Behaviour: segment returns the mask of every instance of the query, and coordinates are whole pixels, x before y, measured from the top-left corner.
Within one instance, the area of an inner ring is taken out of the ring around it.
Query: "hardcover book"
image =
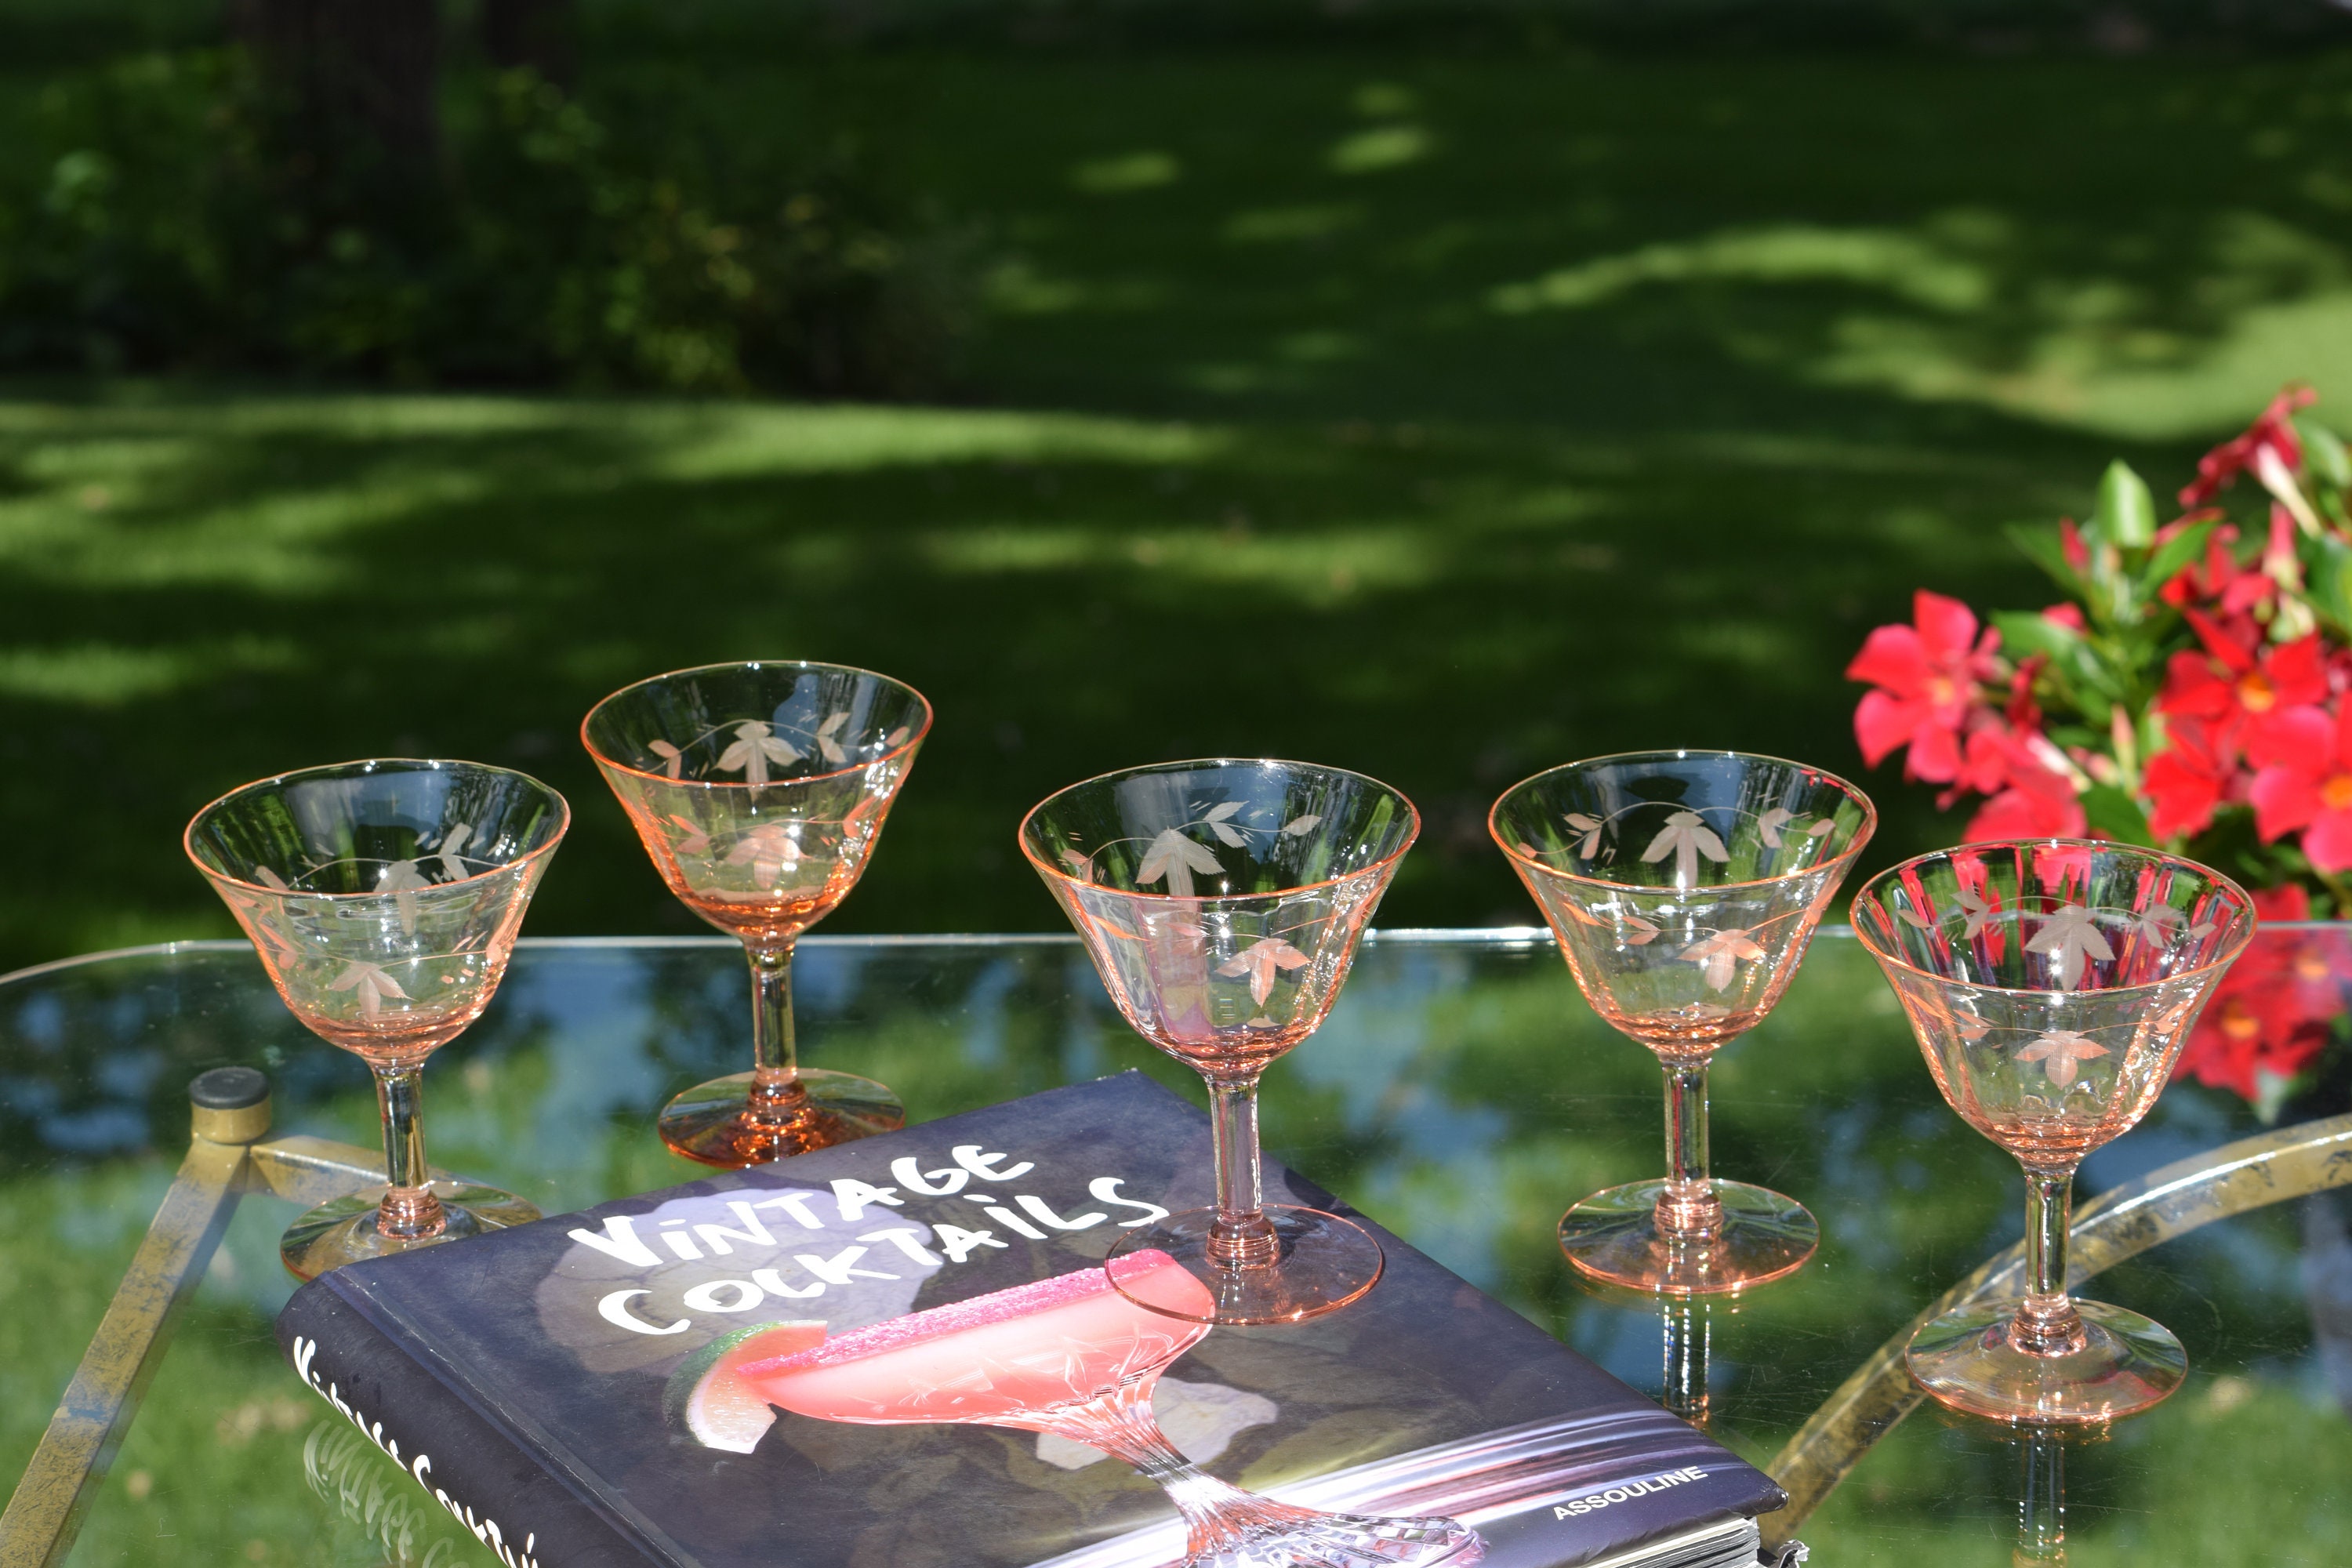
[[[296,1371],[511,1568],[1164,1568],[1201,1550],[1203,1509],[1368,1515],[1397,1556],[1328,1556],[1342,1568],[1401,1560],[1444,1521],[1475,1531],[1488,1568],[1689,1568],[1757,1561],[1755,1515],[1784,1500],[1770,1479],[1387,1232],[1381,1281],[1346,1310],[1297,1327],[1211,1328],[1139,1308],[1128,1298],[1202,1288],[1155,1253],[1120,1261],[1117,1289],[1101,1261],[1121,1229],[1211,1201],[1210,1128],[1201,1111],[1132,1072],[461,1242],[335,1269],[299,1289],[278,1321],[278,1339]],[[1267,1161],[1268,1197],[1330,1208],[1332,1197]]]

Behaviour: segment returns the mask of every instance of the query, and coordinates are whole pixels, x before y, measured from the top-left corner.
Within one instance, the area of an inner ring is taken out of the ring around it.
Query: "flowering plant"
[[[2013,540],[2064,590],[2065,600],[2040,611],[1995,613],[1988,628],[1964,603],[1920,590],[1912,624],[1874,629],[1846,673],[1872,686],[1855,710],[1856,737],[1870,765],[1903,751],[1906,778],[1946,785],[1939,806],[1975,800],[1965,838],[2087,835],[2174,849],[2240,879],[2267,919],[2352,918],[2352,465],[2342,440],[2305,415],[2314,393],[2289,386],[2243,434],[2207,453],[2178,497],[2179,515],[2163,522],[2147,482],[2120,460],[2106,469],[2089,521],[2011,530]],[[2268,1118],[2315,1073],[2330,1042],[2345,1037],[2347,966],[2309,942],[2263,945],[2224,979],[2182,1058],[2182,1071],[2243,1094]]]

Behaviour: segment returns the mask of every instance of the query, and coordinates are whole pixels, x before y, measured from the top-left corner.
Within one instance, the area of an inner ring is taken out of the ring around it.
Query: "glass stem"
[[[806,1090],[798,1081],[791,973],[794,943],[789,938],[780,942],[746,947],[753,987],[753,1032],[755,1068],[749,1109],[754,1120],[783,1121],[807,1099]]]
[[[1667,1168],[1666,1184],[1654,1207],[1658,1230],[1676,1238],[1702,1239],[1717,1233],[1722,1225],[1722,1205],[1713,1190],[1708,1173],[1707,1091],[1708,1058],[1665,1061],[1665,1104],[1664,1125]]]
[[[2065,1489],[2063,1441],[2053,1434],[2039,1428],[2030,1430],[2021,1447],[2021,1473],[2018,1536],[2012,1557],[2013,1564],[2062,1565],[2065,1563],[2064,1536]]]
[[[2082,1350],[2086,1341],[2081,1317],[2064,1292],[2074,1168],[2070,1165],[2057,1170],[2026,1167],[2027,1194],[2025,1247],[2026,1294],[2012,1321],[2010,1336],[2014,1346],[2029,1354],[2055,1356]]]
[[[1086,1405],[1064,1408],[1046,1430],[1115,1456],[1162,1488],[1185,1521],[1188,1538],[1187,1563],[1228,1561],[1217,1554],[1243,1547],[1255,1535],[1313,1521],[1320,1516],[1235,1488],[1197,1468],[1172,1446],[1159,1426],[1149,1403],[1155,1379],[1147,1378]]]
[[[422,1061],[376,1067],[375,1076],[386,1155],[387,1189],[378,1207],[377,1225],[383,1235],[415,1238],[440,1235],[446,1226],[446,1214],[429,1186],[429,1166],[425,1158],[421,1111]]]
[[[1277,1248],[1272,1227],[1263,1212],[1257,1115],[1258,1076],[1255,1073],[1240,1078],[1208,1078],[1211,1099],[1217,1213],[1206,1247],[1210,1256],[1221,1264],[1235,1268],[1269,1267],[1276,1259]]]
[[[1709,1417],[1708,1377],[1711,1330],[1711,1309],[1707,1300],[1688,1299],[1665,1300],[1663,1304],[1664,1326],[1663,1405],[1672,1414],[1704,1430]]]

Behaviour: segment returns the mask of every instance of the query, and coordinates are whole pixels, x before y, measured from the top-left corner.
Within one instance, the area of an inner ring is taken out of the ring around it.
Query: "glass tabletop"
[[[1822,1220],[1822,1250],[1799,1275],[1732,1301],[1675,1308],[1580,1289],[1553,1240],[1560,1211],[1590,1191],[1660,1171],[1660,1086],[1654,1058],[1593,1016],[1542,930],[1374,932],[1326,1026],[1266,1078],[1264,1141],[1276,1155],[1645,1393],[1704,1375],[1710,1430],[1749,1459],[1767,1464],[1848,1373],[1950,1285],[2022,1234],[2019,1170],[1942,1104],[1885,982],[1846,930],[1826,927],[1778,1011],[1718,1058],[1712,1090],[1716,1171],[1796,1195]],[[2174,1399],[2098,1438],[2057,1447],[1924,1405],[1877,1443],[1798,1531],[1822,1563],[2005,1563],[2020,1546],[2021,1506],[2061,1485],[2073,1563],[2340,1563],[2352,1543],[2352,1200],[2329,1193],[2263,1206],[2171,1240],[2098,1277],[2089,1293],[2154,1315],[2188,1345],[2191,1377]],[[376,1112],[366,1072],[289,1016],[245,943],[204,942],[89,957],[0,979],[0,1471],[21,1472],[188,1143],[188,1079],[224,1063],[263,1068],[276,1089],[274,1130],[373,1144]],[[268,1323],[292,1289],[275,1256],[292,1203],[246,1197],[84,1524],[71,1563],[492,1565],[494,1558],[281,1365]],[[664,1098],[744,1057],[749,1011],[740,949],[725,940],[526,940],[491,1010],[425,1073],[433,1163],[520,1192],[551,1214],[698,1177],[651,1131]],[[1135,1067],[1198,1102],[1199,1079],[1126,1031],[1075,940],[1065,936],[806,939],[794,973],[803,1061],[863,1072],[897,1089],[917,1121]],[[2138,1129],[2091,1156],[2077,1191],[2086,1196],[2263,1129],[2242,1100],[2182,1080]]]

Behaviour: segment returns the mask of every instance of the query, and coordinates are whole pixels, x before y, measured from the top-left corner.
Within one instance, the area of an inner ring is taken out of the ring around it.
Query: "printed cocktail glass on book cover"
[[[1208,1086],[1215,1131],[1216,1201],[1138,1231],[1119,1249],[1171,1256],[1207,1288],[1197,1309],[1163,1295],[1146,1304],[1224,1324],[1296,1322],[1342,1308],[1374,1286],[1383,1266],[1380,1247],[1360,1226],[1322,1210],[1262,1201],[1255,1100],[1262,1073],[1322,1024],[1349,968],[1360,935],[1418,830],[1419,816],[1406,797],[1377,781],[1339,769],[1273,760],[1174,763],[1114,773],[1063,790],[1031,810],[1017,834],[1021,848],[1080,934],[1107,989],[1128,1023],[1152,1044],[1201,1074]]]
[[[862,1076],[798,1066],[790,981],[794,942],[834,910],[857,882],[933,717],[926,699],[888,677],[837,665],[769,661],[696,668],[643,680],[601,700],[583,721],[582,739],[670,891],[703,920],[743,942],[751,971],[753,1070],[699,1084],[673,1098],[657,1117],[657,1132],[673,1152],[704,1163],[734,1169],[902,1127],[905,1110],[891,1090]]]
[[[1605,1021],[1657,1055],[1665,1074],[1667,1175],[1592,1194],[1561,1218],[1559,1243],[1578,1270],[1604,1283],[1682,1296],[1735,1291],[1798,1269],[1818,1246],[1818,1222],[1798,1201],[1759,1186],[1709,1176],[1706,1076],[1714,1053],[1763,1019],[1792,979],[1824,909],[1876,825],[1872,803],[1845,781],[1799,763],[1736,752],[1661,752],[1605,757],[1557,767],[1514,785],[1491,808],[1489,830],[1542,910],[1582,994]]]
[[[1112,1247],[1209,1191],[1207,1119],[1134,1072],[507,1231],[475,1243],[339,1270],[299,1290],[279,1320],[279,1340],[300,1376],[514,1568],[656,1563],[682,1568],[1168,1568],[1187,1563],[1370,1568],[1409,1563],[1538,1568],[1598,1562],[1753,1563],[1757,1515],[1782,1500],[1767,1478],[1392,1237],[1381,1282],[1348,1310],[1297,1326],[1237,1330],[1140,1306],[1131,1298],[1202,1293],[1192,1272],[1146,1252],[1103,1262]],[[1269,1161],[1272,1190],[1329,1211],[1337,1201]]]
[[[2213,985],[2250,940],[2257,923],[2248,895],[2221,874],[2176,857],[2107,842],[2046,840],[1973,844],[1907,861],[1872,879],[1853,902],[1854,931],[1895,990],[1943,1097],[1974,1128],[2021,1160],[2028,1182],[2025,1296],[1958,1309],[1921,1328],[1906,1352],[1909,1370],[1928,1394],[1949,1406],[1998,1419],[2060,1424],[2104,1422],[2157,1404],[2181,1384],[2187,1362],[2179,1341],[2160,1324],[2117,1306],[2069,1299],[2064,1288],[2072,1177],[2084,1155],[2137,1124],[2160,1094]]]
[[[1150,1404],[1163,1371],[1211,1331],[1203,1314],[1214,1305],[1203,1285],[1172,1258],[1149,1249],[1115,1256],[1108,1263],[873,1325],[799,1351],[743,1362],[704,1378],[726,1377],[777,1409],[826,1420],[869,1425],[950,1422],[1034,1431],[1110,1454],[1160,1485],[1183,1518],[1188,1537],[1183,1568],[1296,1568],[1307,1564],[1467,1568],[1483,1557],[1483,1542],[1473,1530],[1444,1517],[1383,1518],[1320,1512],[1261,1499],[1203,1472],[1171,1443]]]
[[[425,1057],[464,1031],[485,1009],[501,980],[530,899],[571,819],[563,797],[532,778],[504,769],[461,762],[375,760],[313,768],[247,784],[203,808],[185,829],[184,849],[248,934],[285,1005],[314,1033],[364,1059],[376,1077],[387,1163],[387,1184],[326,1204],[298,1218],[280,1240],[284,1265],[302,1279],[349,1262],[467,1237],[540,1217],[536,1207],[509,1193],[473,1184],[426,1180],[420,1079]]]

